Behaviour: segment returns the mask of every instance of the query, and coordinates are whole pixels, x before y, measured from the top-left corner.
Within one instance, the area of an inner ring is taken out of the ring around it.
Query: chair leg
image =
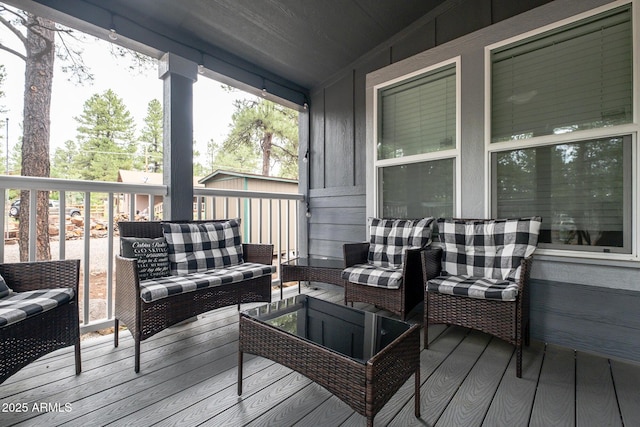
[[[80,374],[82,369],[81,364],[81,354],[80,343],[80,339],[78,336],[78,338],[75,345],[75,359],[76,375]]]
[[[428,333],[428,322],[426,317],[424,318],[423,327],[423,333],[424,343],[423,345],[424,349],[428,349],[428,344],[429,340]]]
[[[115,318],[114,323],[114,347],[116,347],[117,348],[119,344],[118,337],[119,339],[119,319]]]
[[[522,344],[516,346],[516,374],[517,378],[522,378]]]
[[[135,373],[139,373],[140,369],[140,342],[137,338],[135,341],[135,364],[134,369]]]

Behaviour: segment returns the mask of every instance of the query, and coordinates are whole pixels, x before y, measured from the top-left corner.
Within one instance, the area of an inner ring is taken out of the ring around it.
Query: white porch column
[[[163,183],[168,186],[168,195],[164,197],[163,212],[163,219],[180,220],[193,220],[193,84],[197,79],[197,64],[171,53],[167,53],[159,60],[159,78],[163,80],[163,150],[164,154],[163,173]]]

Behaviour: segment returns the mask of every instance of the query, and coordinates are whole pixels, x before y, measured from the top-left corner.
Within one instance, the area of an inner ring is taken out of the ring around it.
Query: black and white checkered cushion
[[[443,260],[442,265],[443,275],[466,275],[476,277],[482,277],[506,280],[511,279],[516,281],[519,277],[521,260],[532,255],[537,247],[538,237],[541,221],[540,216],[531,218],[498,220],[474,220],[438,219],[439,235],[443,250]]]
[[[370,264],[357,264],[343,270],[341,274],[342,278],[352,283],[391,289],[397,289],[401,286],[403,278],[402,273],[402,269],[396,269],[380,267]]]
[[[162,223],[163,231],[168,248],[171,275],[182,275],[241,264],[243,261],[242,246],[240,232],[240,220],[234,219],[229,221],[205,223]]]
[[[0,299],[0,327],[4,327],[18,322],[28,317],[33,316],[69,302],[74,298],[74,290],[71,288],[57,288],[53,289],[39,290],[14,293],[7,297]]]
[[[504,280],[460,275],[458,276],[440,276],[434,279],[428,281],[427,288],[429,292],[437,292],[445,294],[466,296],[472,298],[502,300],[503,301],[515,301],[518,293],[518,284],[511,280]]]
[[[411,248],[422,248],[428,246],[431,242],[432,231],[434,219],[430,217],[417,220],[383,219],[373,218],[370,225],[370,242],[368,256],[368,262],[373,265],[385,268],[402,268],[404,261],[405,250]]]
[[[8,296],[11,294],[11,290],[6,283],[6,282],[2,276],[0,274],[0,298],[3,298]]]
[[[460,295],[475,298],[515,301],[518,291],[517,281],[520,275],[520,266],[523,259],[532,255],[536,249],[541,220],[538,216],[533,218],[498,220],[472,220],[438,219],[439,234],[443,250],[442,269],[441,276],[427,282],[427,291],[455,295]]]
[[[141,290],[141,297],[143,301],[148,303],[173,295],[226,284],[239,282],[248,279],[270,275],[276,271],[276,266],[246,262],[242,264],[214,270],[193,273],[188,275],[169,276],[165,277],[149,279],[140,282]]]

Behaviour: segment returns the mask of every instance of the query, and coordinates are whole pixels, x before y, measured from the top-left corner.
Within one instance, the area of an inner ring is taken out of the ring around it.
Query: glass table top
[[[345,267],[344,260],[340,259],[333,259],[323,258],[312,257],[308,258],[295,258],[281,263],[284,265],[297,266],[304,267],[327,268],[344,269]]]
[[[244,314],[258,321],[351,358],[363,364],[404,333],[410,329],[411,325],[405,322],[342,305],[337,304],[304,295],[297,296],[244,311]]]

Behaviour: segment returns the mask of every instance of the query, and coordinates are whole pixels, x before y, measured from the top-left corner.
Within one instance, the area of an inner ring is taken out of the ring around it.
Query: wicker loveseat
[[[438,253],[429,249],[434,218],[425,218],[417,220],[372,218],[370,222],[370,240],[366,242],[344,244],[343,249],[346,268],[342,271],[342,277],[345,281],[345,303],[362,302],[369,303],[398,315],[405,321],[407,314],[424,298],[421,253],[426,251],[428,259],[437,259]],[[430,271],[426,273],[431,277],[435,272]],[[433,269],[439,270],[437,264]]]
[[[120,321],[127,326],[134,338],[135,344],[135,373],[140,371],[140,342],[171,326],[205,312],[231,305],[253,302],[270,302],[272,293],[271,286],[271,276],[275,269],[272,263],[274,246],[263,244],[241,244],[239,220],[217,220],[213,221],[119,222],[121,255],[116,256],[116,292],[114,345],[118,347],[118,330]]]
[[[78,304],[79,260],[64,260],[62,261],[49,261],[0,264],[0,384],[27,365],[44,355],[59,349],[74,345],[76,374],[81,373],[80,341]]]
[[[424,331],[424,347],[428,349],[428,325],[441,323],[452,324],[479,330],[491,334],[516,346],[516,377],[522,377],[522,343],[529,343],[529,293],[528,284],[533,254],[536,248],[541,221],[539,217],[518,219],[488,220],[438,219],[439,240],[443,250],[440,274],[436,277],[424,277],[425,286]],[[423,256],[424,263],[432,261]]]

